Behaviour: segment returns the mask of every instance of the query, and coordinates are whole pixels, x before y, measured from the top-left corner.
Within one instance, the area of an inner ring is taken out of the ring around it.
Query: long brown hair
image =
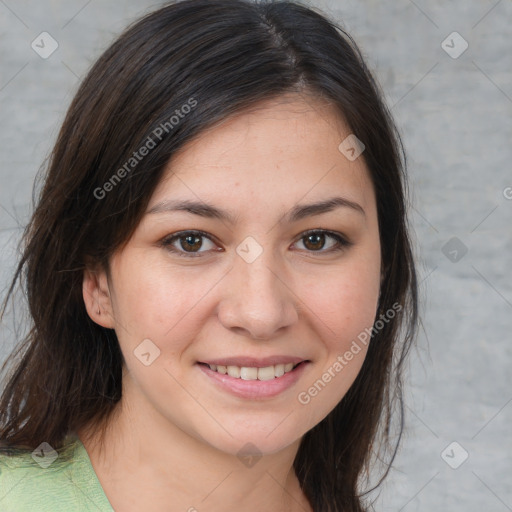
[[[0,438],[7,447],[33,449],[45,440],[56,449],[63,446],[66,435],[87,425],[105,426],[121,397],[122,355],[114,330],[100,327],[87,316],[82,295],[82,278],[86,264],[95,263],[108,269],[109,257],[128,240],[138,224],[170,158],[189,141],[214,124],[261,102],[290,92],[307,93],[329,101],[365,146],[364,156],[376,193],[384,273],[377,318],[400,304],[400,311],[373,334],[362,369],[346,395],[327,417],[304,435],[293,466],[303,489],[316,511],[362,511],[366,509],[360,486],[377,452],[387,451],[389,464],[395,455],[403,425],[402,368],[417,328],[417,283],[406,212],[407,193],[405,155],[399,135],[377,85],[351,36],[323,15],[303,5],[287,1],[187,0],[168,5],[134,23],[111,45],[91,68],[71,103],[48,164],[44,183],[22,241],[23,253],[3,307],[3,314],[18,285],[26,291],[31,320],[30,331],[1,370],[11,367],[0,402]],[[163,125],[157,145],[141,160],[127,168],[130,157]],[[192,99],[196,104],[174,125],[169,120]],[[398,415],[396,437],[391,429],[394,410]]]

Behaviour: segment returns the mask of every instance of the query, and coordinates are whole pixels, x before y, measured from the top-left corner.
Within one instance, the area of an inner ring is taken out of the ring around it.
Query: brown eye
[[[193,235],[189,235],[182,237],[178,238],[181,248],[187,251],[190,249],[192,249],[194,253],[197,250],[201,248],[202,244],[201,236]]]
[[[208,252],[216,246],[207,235],[206,233],[195,231],[183,231],[169,236],[161,242],[162,246],[168,250],[179,255],[179,256],[192,257],[200,256],[204,253]],[[206,250],[201,250],[205,244],[205,239],[207,242],[206,246],[210,243],[212,247],[206,247]]]
[[[336,233],[320,230],[310,231],[303,234],[299,241],[303,241],[304,246],[308,252],[328,253],[344,249],[352,244],[342,236]],[[330,238],[332,242],[327,242]]]
[[[307,249],[313,250],[317,250],[322,249],[325,243],[325,235],[322,233],[318,233],[316,234],[312,234],[308,235],[303,239],[306,241],[304,244]]]

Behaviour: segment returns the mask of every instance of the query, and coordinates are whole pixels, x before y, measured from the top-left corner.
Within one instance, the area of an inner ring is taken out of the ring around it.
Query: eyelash
[[[173,247],[172,243],[176,240],[183,238],[188,235],[194,235],[206,238],[212,242],[214,242],[207,233],[199,230],[189,230],[185,231],[181,231],[168,236],[161,240],[161,246],[181,257],[192,258],[200,257],[203,254],[210,251],[192,252],[187,252]],[[297,241],[301,240],[309,235],[316,234],[325,234],[332,238],[336,241],[337,245],[327,250],[306,250],[306,252],[323,254],[343,251],[354,244],[345,238],[345,237],[338,233],[321,229],[313,229],[303,232]]]

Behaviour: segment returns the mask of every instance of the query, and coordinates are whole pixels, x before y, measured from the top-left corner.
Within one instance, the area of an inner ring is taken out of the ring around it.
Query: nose
[[[270,339],[278,335],[297,322],[298,318],[297,298],[293,291],[282,266],[272,255],[270,250],[265,250],[255,260],[249,263],[236,254],[233,268],[226,276],[225,290],[218,308],[218,318],[225,328],[255,339]]]

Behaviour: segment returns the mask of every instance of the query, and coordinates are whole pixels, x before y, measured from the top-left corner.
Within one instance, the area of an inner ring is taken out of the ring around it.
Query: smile
[[[285,374],[293,370],[297,365],[292,363],[288,363],[286,364],[278,364],[259,368],[257,367],[249,367],[243,366],[241,367],[233,365],[227,366],[211,364],[213,365],[208,365],[211,370],[224,375],[228,375],[234,378],[239,378],[245,380],[258,380],[263,381],[281,377]]]
[[[263,366],[240,366],[231,364],[227,365],[207,363],[198,363],[196,366],[216,388],[240,398],[251,399],[262,399],[275,397],[292,387],[300,378],[305,370],[312,362],[305,360],[299,360],[299,362],[278,363],[273,365],[267,363]]]

